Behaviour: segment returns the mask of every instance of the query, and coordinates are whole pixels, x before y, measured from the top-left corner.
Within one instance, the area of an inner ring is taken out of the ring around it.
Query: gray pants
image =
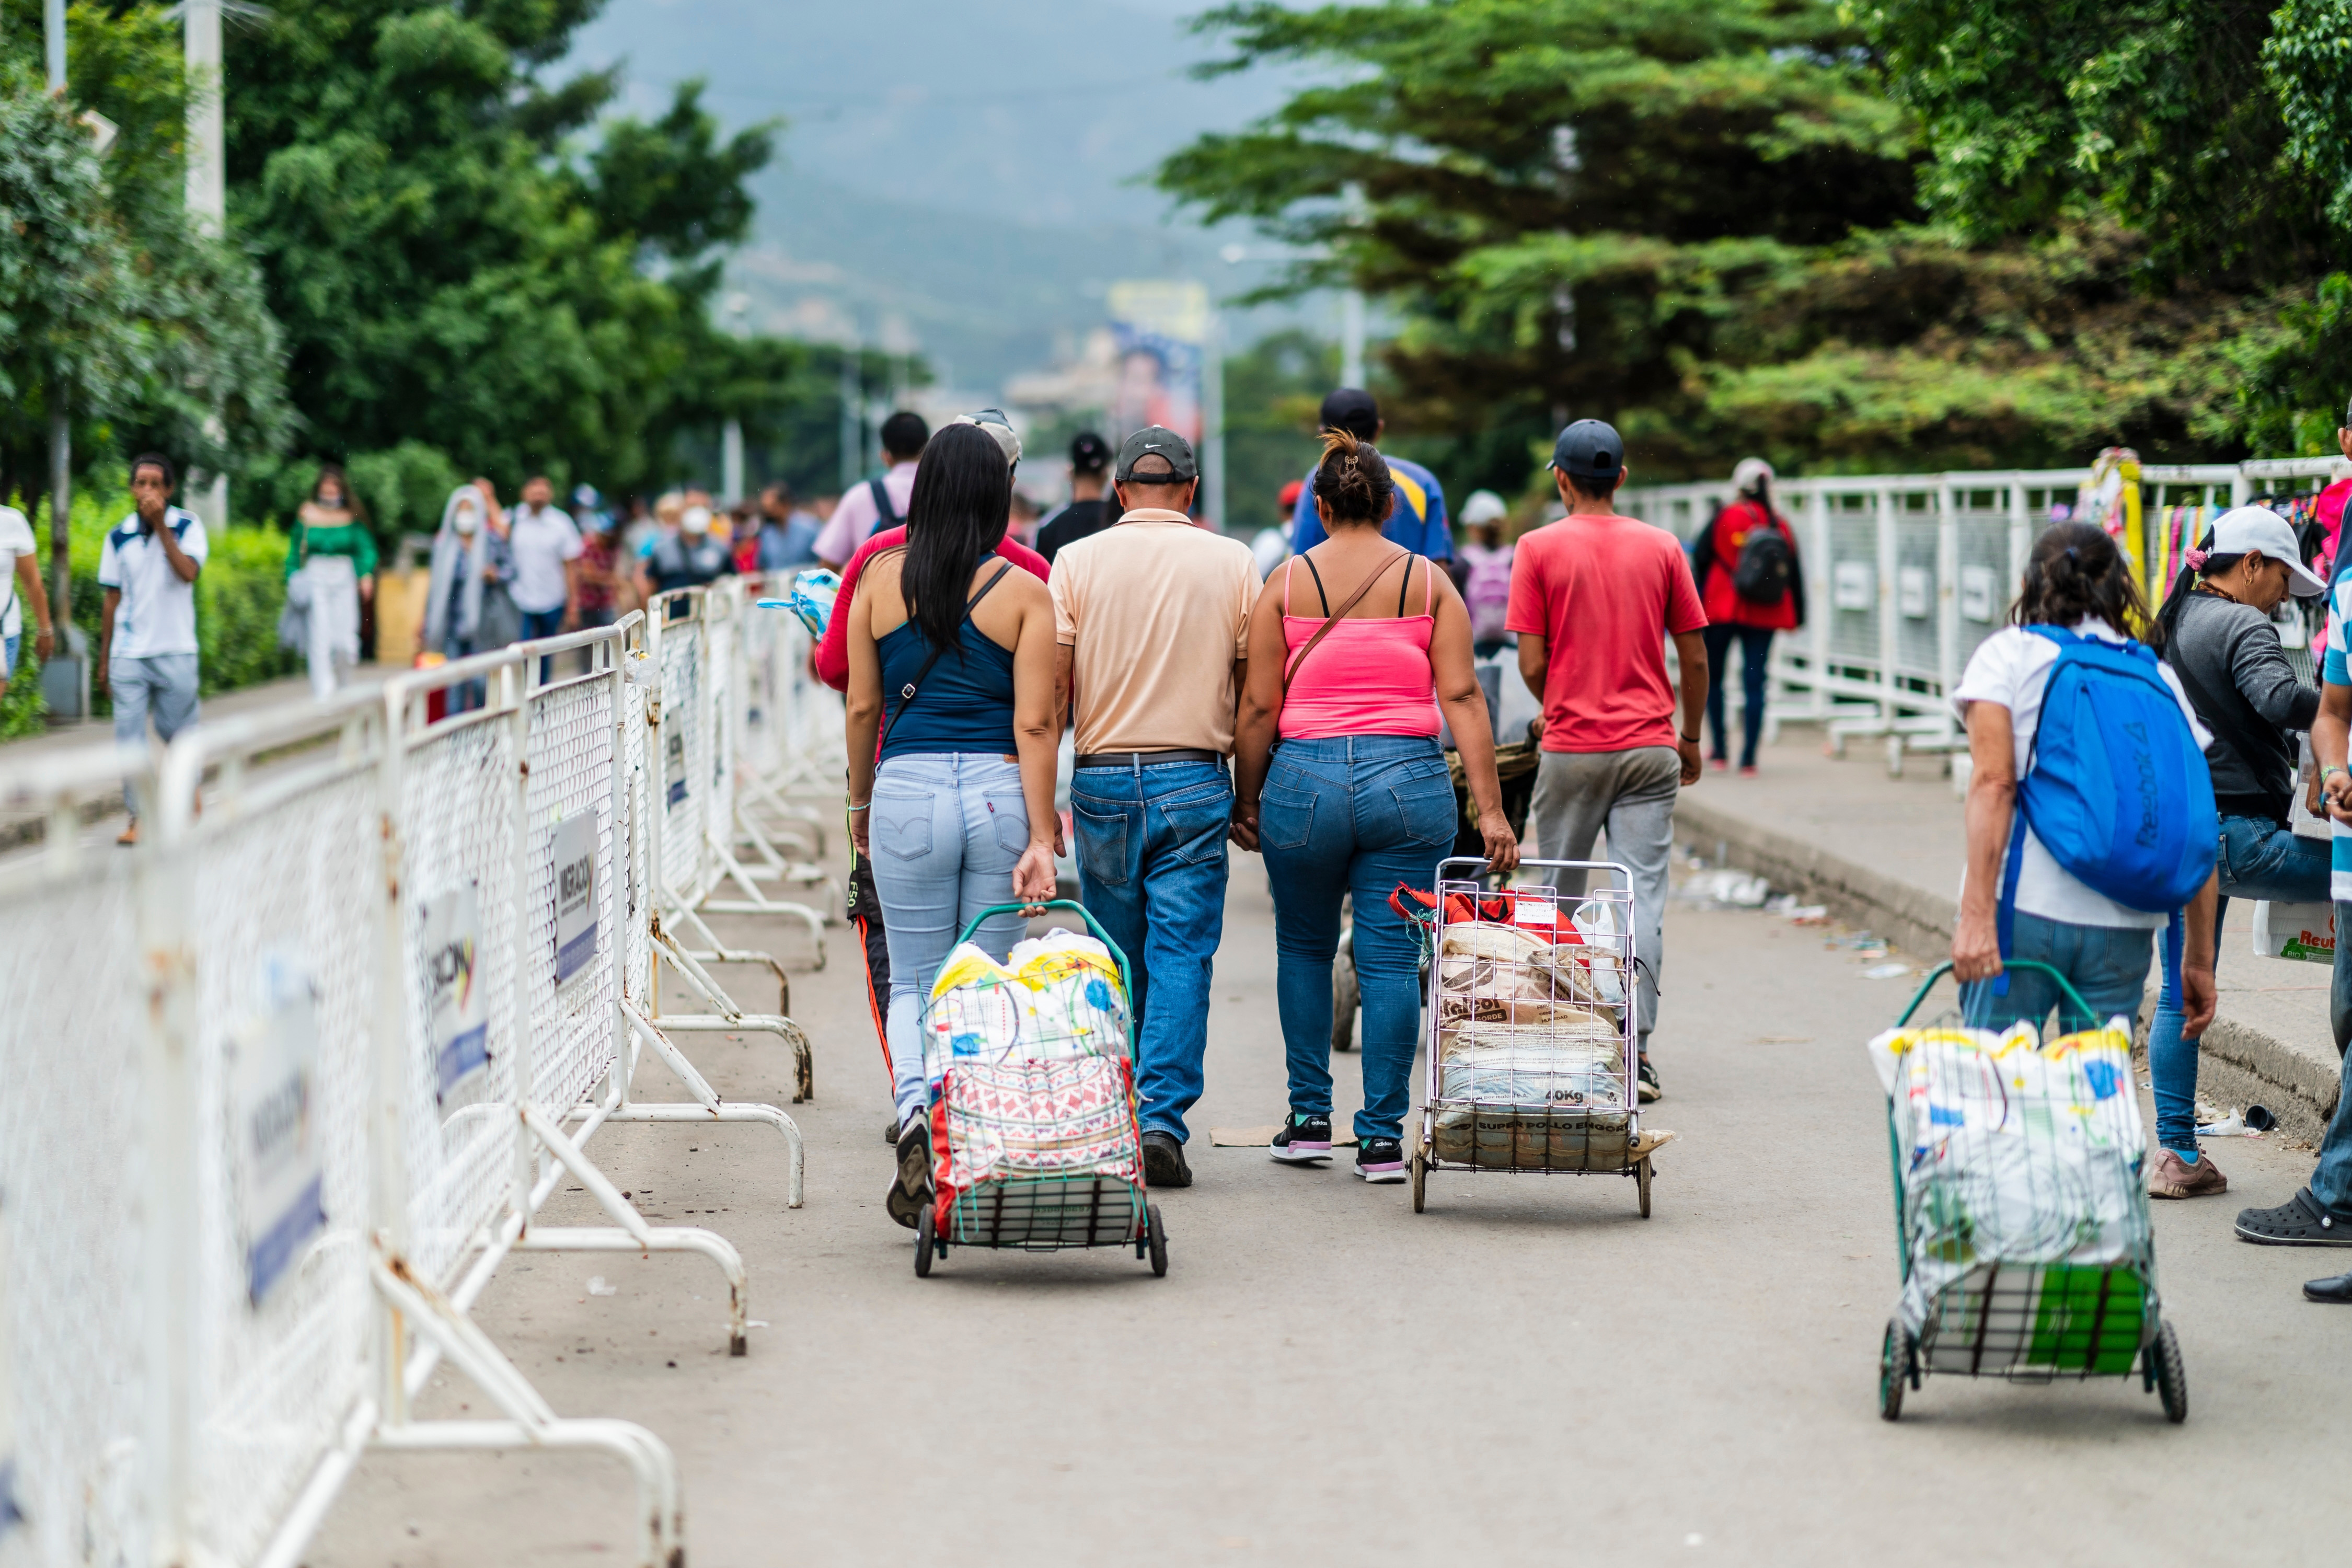
[[[1680,756],[1672,747],[1646,747],[1610,752],[1541,752],[1531,809],[1538,850],[1544,858],[1589,859],[1598,833],[1606,826],[1609,858],[1631,870],[1633,894],[1634,951],[1637,963],[1637,1027],[1643,1054],[1655,1024],[1658,979],[1662,965],[1663,921],[1673,843],[1673,814],[1680,781]],[[1562,893],[1584,891],[1584,873],[1563,873],[1558,880]]]
[[[142,748],[147,744],[148,718],[152,712],[156,731],[166,743],[198,718],[198,654],[188,653],[139,657],[114,655],[110,658],[108,678],[113,705],[115,739],[120,742]],[[124,795],[127,813],[136,821],[141,807],[133,786],[126,779]]]

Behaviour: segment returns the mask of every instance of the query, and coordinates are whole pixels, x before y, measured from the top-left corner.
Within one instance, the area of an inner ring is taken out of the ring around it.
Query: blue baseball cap
[[[1616,481],[1623,468],[1623,442],[1612,426],[1600,420],[1586,419],[1569,424],[1558,436],[1549,467],[1574,479],[1604,481]]]

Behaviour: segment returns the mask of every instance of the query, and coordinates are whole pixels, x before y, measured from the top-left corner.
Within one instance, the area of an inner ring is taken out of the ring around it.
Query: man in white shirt
[[[198,718],[199,661],[194,586],[209,550],[203,523],[194,514],[168,504],[176,479],[169,458],[150,452],[132,459],[130,483],[136,510],[109,532],[102,547],[97,579],[104,592],[93,688],[113,695],[115,739],[121,743],[145,746],[149,715],[165,743]],[[137,842],[139,803],[134,790],[126,780],[125,803],[131,820],[118,842],[126,845]]]
[[[26,515],[13,508],[0,506],[0,649],[5,649],[5,660],[0,660],[0,696],[4,696],[16,669],[22,642],[24,603],[30,602],[37,627],[35,653],[41,661],[50,658],[54,646],[50,607],[37,565],[36,542]]]
[[[904,521],[919,459],[930,433],[920,416],[905,409],[893,414],[881,426],[881,441],[890,467],[882,478],[854,487],[842,496],[817,538],[814,552],[824,566],[838,573],[858,549],[877,529],[895,528]]]
[[[525,481],[520,502],[509,518],[509,543],[516,563],[511,593],[522,618],[522,641],[551,637],[576,626],[576,565],[584,549],[578,529],[569,513],[554,504],[552,486],[546,475],[537,475]]]

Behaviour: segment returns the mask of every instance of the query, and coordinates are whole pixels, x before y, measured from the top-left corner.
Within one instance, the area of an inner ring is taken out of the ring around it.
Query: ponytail
[[[1314,495],[1328,506],[1333,521],[1385,523],[1393,504],[1394,482],[1387,464],[1376,447],[1347,429],[1334,427],[1322,432],[1324,451],[1315,477]]]
[[[2094,524],[2069,521],[2052,525],[2034,543],[2010,619],[2015,625],[2046,624],[2070,627],[2085,617],[2096,616],[2127,637],[2147,636],[2149,619],[2144,597],[2116,542]]]

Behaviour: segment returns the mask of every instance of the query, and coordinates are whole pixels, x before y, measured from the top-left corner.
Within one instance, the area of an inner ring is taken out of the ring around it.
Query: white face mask
[[[476,509],[469,507],[460,507],[455,514],[452,526],[460,536],[469,537],[478,531],[481,517]]]
[[[681,527],[685,534],[692,538],[699,538],[708,533],[712,521],[710,512],[703,507],[697,506],[687,509],[681,519]]]

